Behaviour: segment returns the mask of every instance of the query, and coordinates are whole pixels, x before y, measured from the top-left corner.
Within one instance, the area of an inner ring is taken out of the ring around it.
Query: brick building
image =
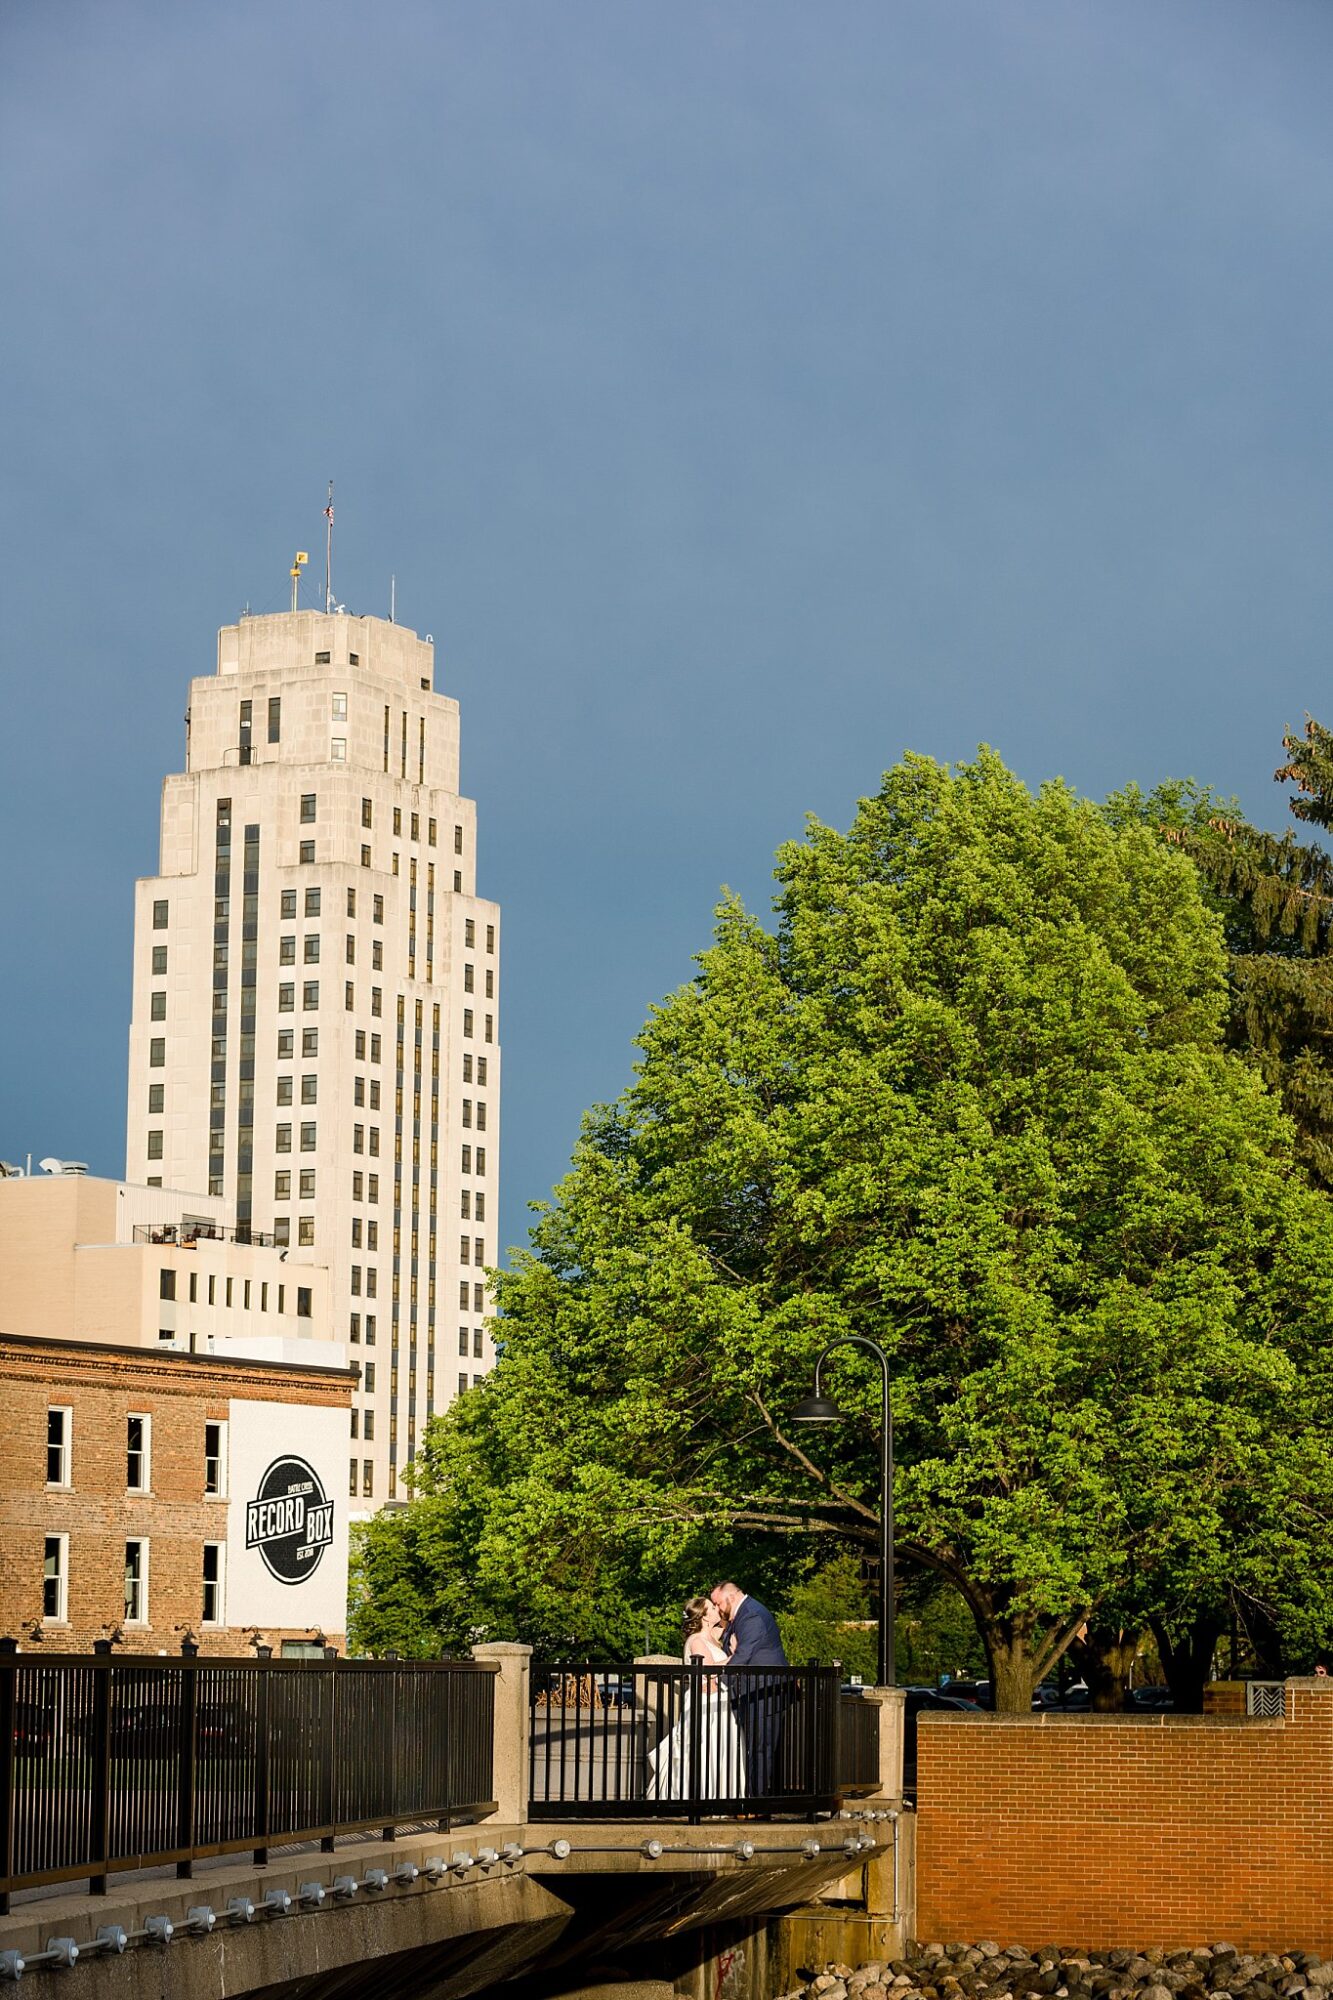
[[[175,1653],[188,1635],[208,1654],[236,1654],[264,1641],[278,1653],[343,1641],[347,1576],[346,1441],[355,1370],[331,1364],[329,1348],[312,1342],[310,1365],[250,1358],[0,1334],[0,1395],[5,1411],[5,1449],[0,1455],[0,1634],[16,1637],[24,1650],[83,1651],[108,1636],[125,1652]]]

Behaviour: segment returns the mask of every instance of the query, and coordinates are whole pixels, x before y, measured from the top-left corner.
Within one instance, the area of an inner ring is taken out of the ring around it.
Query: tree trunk
[[[1125,1706],[1130,1674],[1138,1643],[1138,1633],[1116,1628],[1089,1626],[1082,1638],[1071,1643],[1069,1651],[1088,1685],[1091,1711],[1101,1713],[1119,1713]]]
[[[1204,1687],[1210,1676],[1213,1655],[1224,1624],[1223,1616],[1205,1611],[1173,1637],[1164,1624],[1156,1618],[1150,1621],[1176,1711],[1184,1713],[1201,1713]]]
[[[994,1712],[1026,1715],[1032,1712],[1035,1678],[1035,1660],[1029,1645],[1021,1638],[1001,1639],[992,1632],[988,1636],[988,1650],[992,1666],[992,1686]]]

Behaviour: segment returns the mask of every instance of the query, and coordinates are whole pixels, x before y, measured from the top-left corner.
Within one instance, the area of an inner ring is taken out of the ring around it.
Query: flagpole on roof
[[[334,515],[333,498],[334,484],[331,478],[328,485],[328,502],[324,511],[326,519],[326,568],[325,613],[328,614],[332,608],[331,575],[331,552]]]

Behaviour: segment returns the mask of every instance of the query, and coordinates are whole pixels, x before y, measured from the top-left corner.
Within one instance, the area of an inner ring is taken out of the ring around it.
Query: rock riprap
[[[1091,1951],[1068,1946],[1006,1947],[984,1940],[974,1944],[909,1943],[901,1959],[875,1961],[855,1968],[839,1963],[827,1965],[781,2000],[1333,2000],[1333,1962],[1310,1952],[1246,1953],[1225,1942],[1185,1949]]]

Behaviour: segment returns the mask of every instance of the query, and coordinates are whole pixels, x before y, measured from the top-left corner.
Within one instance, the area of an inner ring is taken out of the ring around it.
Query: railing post
[[[506,1825],[522,1826],[527,1823],[529,1799],[529,1760],[531,1725],[530,1692],[531,1646],[499,1642],[475,1645],[471,1652],[478,1661],[499,1663],[494,1686],[493,1785],[497,1820]]]
[[[400,1676],[395,1665],[389,1669],[390,1693],[389,1702],[390,1758],[389,1791],[392,1813],[397,1811],[400,1764],[399,1744],[400,1728]],[[386,1842],[394,1840],[395,1824],[391,1822],[382,1826],[382,1837]]]
[[[257,1867],[268,1863],[269,1799],[269,1762],[271,1647],[256,1646],[257,1685],[256,1696],[256,1752],[254,1777],[253,1828],[255,1843],[252,1856]]]
[[[687,1780],[688,1824],[698,1825],[701,1819],[700,1800],[702,1789],[702,1765],[703,1683],[703,1660],[696,1655],[691,1661],[686,1699],[689,1705],[689,1721],[687,1755]]]
[[[17,1641],[12,1637],[0,1638],[0,1885],[5,1884],[14,1871],[15,1819],[15,1767],[16,1757],[15,1734],[18,1660]],[[0,1886],[0,1915],[8,1915],[11,1895],[6,1887]]]
[[[326,1748],[328,1782],[329,1824],[336,1827],[340,1818],[339,1808],[341,1801],[339,1782],[340,1767],[338,1753],[337,1712],[338,1706],[339,1671],[334,1649],[326,1648],[325,1656],[329,1663],[330,1685],[328,1709],[329,1721]],[[335,1852],[336,1838],[331,1832],[321,1837],[321,1851],[327,1853]]]
[[[195,1833],[195,1801],[197,1793],[197,1715],[198,1673],[192,1663],[198,1656],[198,1644],[188,1636],[182,1640],[181,1693],[177,1758],[177,1847],[188,1851],[184,1858],[178,1859],[176,1870],[178,1879],[188,1879],[192,1876]]]
[[[90,1892],[95,1895],[107,1894],[110,1839],[112,1649],[110,1640],[100,1639],[93,1643],[94,1664],[92,1722],[92,1759],[90,1797],[90,1858],[101,1867],[90,1876]]]
[[[900,1687],[867,1687],[862,1690],[862,1700],[875,1704],[878,1711],[878,1741],[879,1771],[876,1795],[900,1803],[903,1795],[904,1771],[906,1690]]]

